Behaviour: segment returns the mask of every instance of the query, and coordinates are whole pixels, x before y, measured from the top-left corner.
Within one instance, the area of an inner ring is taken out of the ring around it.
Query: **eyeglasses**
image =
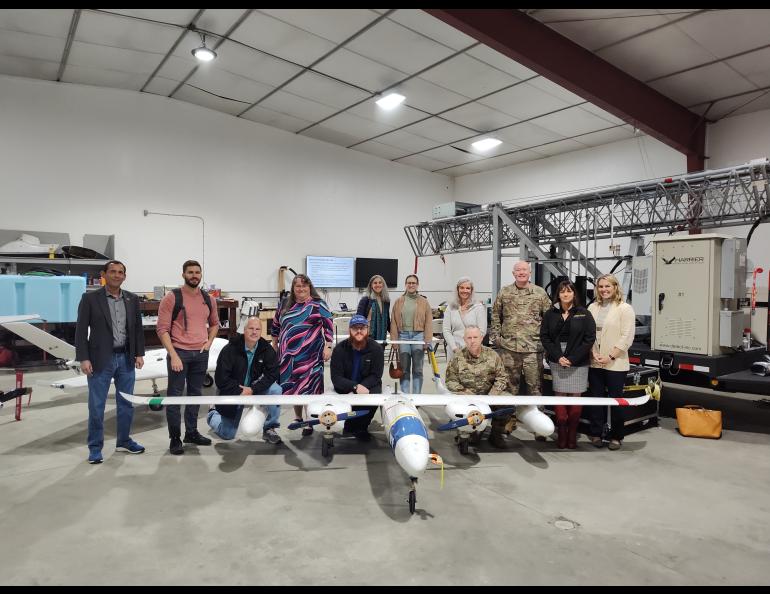
[[[367,330],[369,328],[366,326],[353,326],[349,329],[353,332],[363,332]]]

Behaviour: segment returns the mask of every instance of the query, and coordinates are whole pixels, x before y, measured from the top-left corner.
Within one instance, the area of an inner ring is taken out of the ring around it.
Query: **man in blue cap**
[[[369,337],[369,323],[366,317],[354,314],[349,323],[349,338],[336,345],[331,358],[331,379],[336,392],[340,394],[382,394],[382,378],[384,366],[384,348]],[[345,421],[344,434],[353,435],[359,440],[368,441],[372,438],[368,431],[368,427],[378,407],[364,407],[354,406],[352,410],[367,410],[368,414]]]

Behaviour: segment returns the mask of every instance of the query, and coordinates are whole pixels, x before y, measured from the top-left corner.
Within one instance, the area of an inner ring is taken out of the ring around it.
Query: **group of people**
[[[634,336],[634,312],[625,304],[616,278],[608,274],[597,279],[597,300],[586,310],[580,303],[573,283],[564,280],[557,289],[558,298],[553,304],[542,288],[530,283],[530,263],[521,260],[513,266],[514,283],[502,289],[494,302],[489,338],[497,350],[481,345],[487,330],[487,308],[475,299],[471,278],[459,278],[454,297],[445,314],[443,329],[449,361],[446,374],[447,387],[455,394],[518,394],[522,378],[534,396],[542,393],[543,350],[548,360],[556,394],[578,395],[588,388],[592,396],[621,396],[629,364],[627,353]],[[243,330],[222,349],[217,362],[215,379],[218,395],[314,395],[324,393],[324,365],[329,359],[333,389],[340,394],[381,393],[384,362],[383,341],[389,338],[403,370],[401,386],[404,393],[421,393],[424,355],[433,336],[432,308],[419,289],[419,278],[411,273],[405,280],[405,291],[392,305],[383,276],[373,275],[349,325],[349,338],[334,346],[332,313],[305,274],[294,277],[288,297],[278,306],[271,327],[271,342],[262,337],[261,320],[249,317]],[[120,288],[126,277],[126,265],[113,259],[103,267],[104,287],[81,298],[76,329],[76,357],[88,379],[89,392],[88,461],[94,465],[102,462],[104,408],[110,383],[115,381],[117,394],[117,450],[140,455],[145,449],[130,437],[133,408],[119,393],[133,393],[135,370],[143,367],[145,348],[138,296]],[[157,334],[167,352],[168,396],[200,396],[208,367],[209,351],[220,327],[216,304],[200,286],[203,272],[199,263],[189,259],[182,267],[183,286],[168,293],[159,304]],[[186,404],[184,414],[185,434],[181,433],[182,415],[180,405],[167,405],[166,412],[171,454],[184,455],[184,444],[210,445],[212,441],[197,430],[199,406]],[[234,439],[244,407],[217,405],[207,412],[207,425],[222,439]],[[559,447],[575,448],[580,406],[556,407]],[[371,439],[367,429],[376,409],[368,407],[367,414],[346,421],[344,432],[362,440]],[[504,435],[515,428],[515,417],[494,417],[489,440],[495,447],[505,447]],[[277,445],[280,406],[270,406],[267,411],[262,438]],[[604,407],[593,407],[590,441],[601,447]],[[613,418],[610,449],[618,449],[622,440],[622,425]],[[295,421],[303,421],[303,406],[294,406]],[[303,435],[313,434],[313,427],[304,427]]]
[[[575,284],[568,280],[561,281],[556,288],[556,299],[552,302],[544,290],[530,282],[531,270],[529,262],[519,261],[513,267],[514,283],[502,288],[494,302],[489,337],[497,350],[482,346],[485,325],[472,316],[476,305],[472,303],[473,286],[468,278],[460,278],[456,290],[456,300],[449,308],[444,323],[444,334],[452,353],[446,372],[446,385],[451,392],[459,394],[501,394],[504,390],[513,395],[519,394],[522,378],[532,395],[541,395],[544,359],[549,363],[555,395],[576,397],[587,391],[594,397],[622,397],[627,372],[630,368],[628,353],[635,335],[635,314],[631,306],[624,302],[618,280],[610,273],[596,279],[596,299],[587,309],[581,304]],[[555,406],[558,448],[577,448],[577,431],[582,409],[579,405]],[[606,407],[593,406],[587,411],[590,422],[589,439],[594,446],[603,447]],[[505,448],[505,434],[516,428],[513,415],[492,418],[489,440],[494,447]],[[623,422],[619,407],[611,407],[608,449],[615,450],[622,448]],[[460,349],[458,336],[463,336],[465,347]]]

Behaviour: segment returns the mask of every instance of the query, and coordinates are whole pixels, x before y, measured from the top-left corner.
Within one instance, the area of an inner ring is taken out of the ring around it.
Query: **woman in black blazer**
[[[574,284],[566,279],[560,283],[557,290],[558,297],[552,308],[544,314],[541,326],[540,338],[546,352],[553,379],[553,387],[555,395],[579,396],[587,389],[590,352],[596,338],[596,328],[593,316],[580,303]],[[574,405],[570,406],[557,405],[555,408],[558,433],[558,448],[577,448],[577,428],[582,407]]]

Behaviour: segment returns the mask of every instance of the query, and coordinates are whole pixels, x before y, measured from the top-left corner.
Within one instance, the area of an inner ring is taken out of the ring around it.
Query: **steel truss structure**
[[[413,251],[417,257],[489,250],[494,250],[496,263],[499,270],[500,250],[524,246],[529,254],[542,261],[554,274],[565,274],[564,268],[554,261],[540,246],[557,245],[561,250],[568,249],[578,260],[585,258],[585,268],[595,274],[596,268],[573,244],[582,241],[711,228],[751,223],[770,214],[769,184],[770,176],[770,161],[762,159],[736,167],[701,172],[683,176],[583,191],[524,206],[506,206],[502,204],[482,204],[478,212],[411,225],[403,228]],[[496,291],[500,282],[493,282]]]

